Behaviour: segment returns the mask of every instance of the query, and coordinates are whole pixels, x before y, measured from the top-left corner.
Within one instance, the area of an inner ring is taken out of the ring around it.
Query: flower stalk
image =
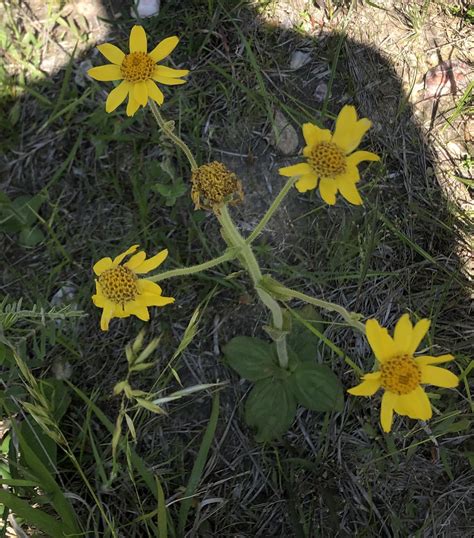
[[[263,230],[271,218],[282,202],[285,197],[291,189],[298,178],[296,177],[290,177],[287,181],[281,190],[276,197],[267,211],[255,228],[246,240],[247,244],[251,244],[260,234]]]
[[[364,334],[365,334],[365,326],[357,318],[358,314],[350,312],[343,307],[337,304],[310,296],[282,285],[270,277],[265,276],[262,281],[262,285],[271,293],[272,293],[282,300],[298,299],[322,309],[332,312],[337,312],[348,324]]]
[[[255,289],[262,303],[271,311],[273,323],[273,329],[276,329],[276,333],[275,340],[280,367],[284,369],[288,369],[288,355],[286,343],[286,335],[283,325],[283,312],[278,302],[267,290],[263,289],[260,285],[263,276],[259,265],[250,245],[242,236],[236,227],[230,216],[227,206],[223,205],[217,217],[223,229],[224,238],[230,247],[237,247],[239,254],[239,258],[241,262],[247,270],[252,280]]]
[[[166,135],[166,136],[172,140],[172,142],[182,150],[186,156],[190,164],[192,170],[196,170],[198,166],[194,157],[191,151],[185,142],[181,138],[174,134],[173,129],[169,122],[165,121],[160,112],[156,103],[150,100],[150,107],[154,117],[158,125]]]
[[[155,282],[162,281],[171,278],[181,276],[185,276],[202,272],[233,259],[238,255],[236,249],[229,248],[220,256],[203,263],[188,267],[179,268],[171,270],[149,277],[148,280]]]
[[[260,286],[260,282],[263,276],[259,265],[250,244],[261,232],[297,179],[291,177],[277,196],[267,212],[247,240],[243,238],[232,220],[225,204],[216,211],[216,215],[223,229],[223,236],[230,249],[220,257],[192,267],[176,269],[157,275],[152,276],[149,280],[156,282],[177,276],[183,276],[203,271],[231,259],[238,257],[250,275],[255,289],[260,300],[271,311],[273,326],[269,332],[275,341],[280,368],[288,369],[288,355],[284,325],[283,311],[278,302],[269,291]],[[198,166],[188,146],[173,131],[161,115],[155,103],[151,102],[150,107],[158,125],[165,133],[185,154],[188,159],[192,170],[197,170]]]

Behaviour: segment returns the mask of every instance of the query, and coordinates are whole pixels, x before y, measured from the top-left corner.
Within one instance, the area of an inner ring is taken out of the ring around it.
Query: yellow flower
[[[104,57],[113,63],[89,69],[88,74],[93,78],[100,81],[110,81],[123,80],[120,84],[109,93],[106,103],[106,111],[110,113],[118,107],[128,96],[127,115],[132,117],[140,106],[146,106],[149,98],[161,105],[164,100],[164,95],[154,81],[167,85],[185,84],[185,80],[178,78],[188,74],[189,70],[180,70],[156,64],[170,54],[178,44],[179,38],[175,36],[169,37],[161,41],[151,52],[147,53],[147,39],[146,34],[142,26],[135,25],[130,34],[129,47],[130,51],[127,55],[117,47],[109,43],[103,44],[97,47]]]
[[[93,268],[94,272],[98,277],[96,281],[96,294],[91,297],[96,306],[103,309],[101,320],[101,329],[107,332],[110,320],[115,317],[124,318],[133,315],[144,321],[149,321],[148,306],[164,306],[174,302],[174,298],[162,296],[162,288],[155,283],[146,279],[140,279],[137,275],[144,274],[158,267],[167,257],[168,251],[164,250],[147,260],[145,251],[140,251],[132,256],[126,263],[122,264],[123,259],[137,250],[138,245],[134,245],[127,250],[113,259],[106,257],[98,261]]]
[[[372,396],[380,388],[384,389],[381,407],[381,424],[384,431],[388,433],[391,429],[394,411],[400,415],[421,420],[429,420],[433,414],[428,397],[420,384],[431,384],[439,387],[452,388],[456,387],[459,381],[456,375],[447,370],[432,365],[454,360],[453,356],[448,354],[436,357],[425,355],[414,357],[414,353],[429,329],[430,323],[429,319],[421,319],[413,327],[408,314],[404,314],[396,324],[393,339],[388,333],[387,329],[381,327],[375,319],[371,319],[366,322],[366,332],[368,340],[376,358],[380,364],[380,370],[364,375],[362,383],[348,390],[350,394],[358,396]]]
[[[322,129],[311,123],[304,124],[302,128],[306,146],[303,150],[303,154],[307,159],[307,163],[301,163],[279,169],[280,174],[287,177],[301,176],[294,186],[301,192],[317,188],[319,179],[319,192],[324,201],[331,205],[335,204],[337,191],[349,202],[356,205],[362,204],[362,200],[356,187],[356,183],[360,180],[359,172],[357,166],[361,161],[378,161],[379,157],[375,154],[367,151],[354,151],[360,143],[362,138],[372,124],[366,117],[358,120],[355,107],[347,105],[342,108],[337,118],[334,135],[327,129]]]

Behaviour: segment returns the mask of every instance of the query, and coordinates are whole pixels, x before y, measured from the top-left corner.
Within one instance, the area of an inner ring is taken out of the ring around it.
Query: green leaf
[[[80,529],[77,525],[75,513],[68,499],[64,494],[47,467],[37,455],[31,446],[30,441],[25,438],[22,431],[14,425],[15,431],[18,437],[22,458],[32,475],[38,478],[42,490],[50,497],[52,505],[61,518],[64,525],[60,525],[67,532],[71,534],[80,533]],[[51,534],[51,536],[62,536],[62,534]],[[10,507],[15,512],[11,504]],[[59,525],[54,519],[53,521]]]
[[[223,349],[226,362],[242,377],[251,381],[256,381],[267,378],[273,375],[278,368],[273,348],[271,344],[256,338],[241,336],[232,339]]]
[[[159,500],[156,489],[154,474],[148,469],[144,461],[135,451],[130,445],[121,440],[119,443],[119,447],[126,452],[130,460],[140,476],[141,476],[144,482],[157,501]],[[95,414],[99,420],[110,434],[113,435],[115,427],[114,425],[95,403],[85,394],[79,389],[70,383],[68,381],[68,384],[74,391],[90,408]]]
[[[32,228],[23,228],[19,235],[19,242],[22,246],[29,247],[33,247],[37,245],[42,242],[45,238],[44,233],[37,227]]]
[[[299,403],[308,409],[315,411],[329,411],[336,410],[341,411],[343,404],[343,393],[341,384],[337,376],[325,365],[305,362],[299,364],[288,379],[288,383],[291,391]]]
[[[26,195],[17,197],[12,203],[12,211],[17,215],[21,216],[21,221],[25,227],[31,227],[37,220],[36,212],[37,214],[41,206],[45,200],[45,196],[41,194],[38,194],[32,197]]]
[[[162,408],[155,404],[142,398],[136,398],[136,402],[139,406],[144,408],[152,412],[159,414],[166,414],[166,413]]]
[[[178,527],[177,536],[184,536],[187,518],[192,504],[193,497],[201,479],[212,443],[215,435],[219,414],[219,400],[220,402],[219,392],[215,392],[213,399],[210,418],[201,442],[200,447],[191,472],[181,504],[178,517]],[[158,493],[158,502],[160,502],[160,497]]]
[[[281,437],[290,427],[295,417],[297,405],[295,397],[289,389],[287,383],[280,379],[270,378],[258,380],[250,393],[245,405],[245,417],[248,425],[257,429],[255,437],[258,442],[270,441]]]
[[[57,445],[43,430],[39,424],[32,420],[19,422],[18,426],[24,441],[50,473],[54,475],[57,459]],[[29,467],[30,463],[25,454],[22,450],[20,457],[20,461],[25,467]],[[35,470],[33,467],[32,471],[35,475]]]
[[[47,378],[38,381],[40,390],[50,404],[52,415],[55,421],[59,423],[70,405],[71,399],[68,388],[62,380],[51,378]]]
[[[31,525],[35,526],[42,531],[48,536],[60,537],[65,536],[70,532],[67,527],[59,522],[51,516],[38,509],[32,507],[25,501],[10,493],[3,489],[0,489],[0,503],[3,505],[8,507],[16,516],[21,518]]]
[[[158,499],[158,505],[157,509],[158,513],[158,538],[168,538],[168,532],[167,517],[168,517],[166,504],[164,492],[158,476],[159,475],[155,475],[156,486]]]
[[[320,338],[309,328],[316,328],[320,333],[324,331],[321,321],[321,317],[312,305],[307,305],[300,309],[292,310],[292,313],[296,319],[293,324],[291,332],[288,338],[288,345],[299,357],[303,361],[314,361],[318,344],[320,343]]]

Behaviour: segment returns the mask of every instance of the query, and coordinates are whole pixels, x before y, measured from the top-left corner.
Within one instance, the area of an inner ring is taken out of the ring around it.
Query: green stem
[[[283,331],[283,313],[281,307],[268,291],[264,289],[259,285],[262,278],[262,273],[257,260],[250,246],[237,229],[229,214],[227,206],[224,205],[220,210],[217,217],[224,231],[224,238],[230,247],[238,248],[239,252],[239,257],[250,275],[254,286],[260,299],[271,312],[273,321],[274,328],[279,331]],[[288,369],[288,357],[285,334],[283,333],[275,339],[280,368]]]
[[[167,279],[179,276],[185,276],[201,272],[235,258],[236,254],[235,250],[229,249],[220,256],[203,263],[193,266],[174,269],[146,278],[153,282],[158,282]]]
[[[276,286],[272,286],[272,290],[280,297],[288,299],[299,299],[313,305],[326,310],[339,313],[349,325],[355,328],[364,334],[365,334],[365,328],[364,324],[356,320],[353,315],[343,307],[334,303],[315,298],[305,294],[283,286],[280,285]]]
[[[271,218],[280,205],[283,200],[294,184],[297,181],[298,177],[290,177],[287,181],[263,217],[249,236],[246,240],[247,244],[251,244],[263,230],[268,222]]]
[[[171,139],[175,145],[179,147],[185,154],[190,164],[192,170],[198,169],[198,166],[191,151],[185,142],[181,138],[174,134],[173,127],[170,127],[170,123],[166,121],[162,116],[155,102],[151,99],[149,100],[151,109],[156,121],[161,129],[163,130],[167,137]]]

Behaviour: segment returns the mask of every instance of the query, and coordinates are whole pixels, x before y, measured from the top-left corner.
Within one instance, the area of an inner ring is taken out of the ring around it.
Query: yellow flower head
[[[144,321],[149,321],[148,306],[164,306],[174,302],[174,298],[162,296],[162,288],[155,283],[146,279],[140,279],[138,275],[147,273],[156,268],[167,258],[168,251],[164,250],[147,260],[145,251],[140,251],[132,256],[126,263],[121,263],[128,255],[134,253],[139,245],[135,245],[113,259],[108,257],[100,259],[93,267],[94,272],[98,277],[96,281],[96,294],[91,297],[96,306],[103,309],[101,320],[101,329],[107,332],[110,320],[115,317],[124,318],[133,315]]]
[[[316,125],[309,123],[303,125],[303,134],[306,144],[303,153],[307,160],[307,163],[301,163],[279,169],[280,174],[287,177],[301,176],[294,186],[302,193],[316,188],[319,180],[319,192],[324,201],[331,205],[335,204],[337,191],[349,202],[356,205],[362,204],[362,200],[356,187],[356,183],[360,180],[359,172],[357,166],[361,161],[378,161],[379,157],[375,154],[367,151],[354,151],[360,143],[362,138],[373,124],[366,118],[358,119],[355,107],[347,105],[342,108],[337,118],[334,135],[327,129],[321,129]]]
[[[456,375],[447,370],[432,365],[450,361],[455,358],[451,355],[444,355],[436,357],[425,355],[414,357],[414,353],[429,329],[430,323],[429,319],[421,319],[413,327],[408,314],[404,314],[396,324],[393,339],[388,333],[387,329],[381,327],[375,319],[371,319],[366,322],[366,332],[369,343],[380,365],[380,370],[364,375],[362,383],[348,390],[350,394],[358,396],[372,396],[380,388],[384,388],[381,407],[381,424],[384,431],[388,433],[391,429],[394,411],[400,415],[421,420],[429,420],[432,415],[432,409],[428,398],[421,385],[428,384],[448,388],[453,388],[457,386],[459,381]]]
[[[109,93],[106,103],[106,111],[110,113],[118,107],[128,96],[127,115],[132,117],[140,106],[146,106],[149,98],[161,105],[164,100],[164,95],[154,81],[167,85],[185,84],[185,80],[178,78],[188,74],[189,70],[180,70],[156,64],[169,55],[178,44],[179,38],[175,36],[169,37],[161,41],[151,52],[147,53],[147,36],[142,26],[135,25],[130,33],[129,46],[130,51],[127,55],[117,47],[109,43],[103,44],[97,47],[104,57],[113,63],[89,69],[88,74],[93,78],[100,81],[110,81],[123,80],[120,84]]]
[[[232,172],[221,162],[216,161],[203,165],[193,170],[191,179],[192,185],[191,196],[197,210],[201,208],[211,210],[218,211],[220,206],[226,203],[234,205],[240,203],[243,199],[243,192],[242,185],[236,174]]]

